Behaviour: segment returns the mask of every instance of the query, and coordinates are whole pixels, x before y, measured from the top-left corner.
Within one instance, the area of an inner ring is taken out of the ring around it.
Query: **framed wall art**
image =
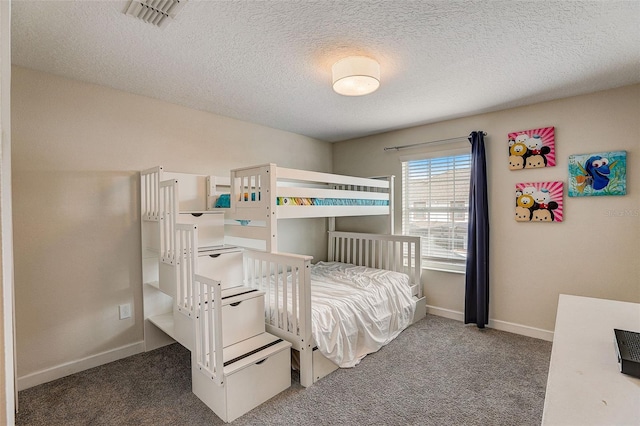
[[[555,144],[555,134],[554,127],[548,127],[536,129],[514,132],[508,134],[509,155],[509,170],[515,170],[556,166]]]
[[[612,151],[610,152],[604,152],[588,154],[570,155],[568,164],[569,172],[569,184],[568,193],[570,197],[591,196],[626,195],[626,151]]]
[[[515,220],[519,222],[563,222],[563,182],[559,181],[552,182],[517,183],[515,189]]]

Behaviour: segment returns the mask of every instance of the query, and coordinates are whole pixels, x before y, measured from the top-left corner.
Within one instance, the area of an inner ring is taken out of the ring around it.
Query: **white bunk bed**
[[[301,218],[329,218],[328,261],[392,271],[407,274],[404,292],[411,298],[413,321],[425,316],[426,306],[422,293],[421,274],[420,237],[393,235],[393,178],[362,178],[282,168],[271,164],[233,170],[229,179],[199,175],[193,188],[206,195],[206,212],[188,205],[178,205],[177,182],[186,178],[161,180],[162,168],[156,168],[143,172],[143,218],[157,219],[159,231],[158,253],[160,274],[159,282],[149,286],[171,296],[174,311],[147,320],[161,328],[172,315],[171,333],[180,334],[179,330],[191,327],[188,318],[193,318],[197,311],[194,292],[195,274],[202,274],[202,267],[195,264],[204,248],[198,241],[199,227],[195,223],[178,224],[174,219],[182,213],[193,213],[204,216],[213,215],[208,220],[220,225],[220,212],[225,216],[224,235],[214,232],[212,238],[218,244],[230,237],[259,242],[261,251],[245,250],[242,270],[237,278],[227,275],[229,279],[264,293],[264,312],[266,331],[290,343],[297,354],[301,384],[306,387],[340,367],[323,355],[313,334],[314,298],[311,257],[277,252],[278,219]],[[391,235],[335,232],[335,217],[386,215]],[[228,207],[217,207],[226,194]],[[188,341],[185,346],[195,349],[200,343]],[[229,285],[222,278],[222,288]],[[145,342],[147,329],[145,320]]]
[[[246,251],[244,257],[244,285],[265,291],[265,320],[268,332],[290,342],[297,355],[301,384],[306,387],[340,366],[352,366],[365,354],[377,350],[380,345],[367,348],[357,347],[345,363],[341,357],[332,356],[330,348],[317,347],[322,334],[312,322],[314,318],[324,315],[314,303],[314,293],[318,293],[320,285],[313,278],[311,257],[277,253],[278,219],[305,218],[329,218],[328,261],[391,271],[406,274],[406,288],[391,297],[402,298],[402,291],[408,292],[413,304],[409,323],[422,318],[426,313],[426,305],[422,294],[421,273],[420,238],[416,237],[393,235],[393,178],[363,178],[283,168],[272,163],[232,170],[229,182],[229,196],[220,203],[227,185],[210,185],[209,192],[213,210],[221,209],[226,211],[227,222],[224,235],[263,242],[263,251]],[[335,232],[335,217],[387,215],[390,235]],[[400,330],[390,330],[387,340],[393,338]],[[371,297],[361,295],[353,288],[353,297]],[[408,325],[406,321],[398,326],[402,329]]]

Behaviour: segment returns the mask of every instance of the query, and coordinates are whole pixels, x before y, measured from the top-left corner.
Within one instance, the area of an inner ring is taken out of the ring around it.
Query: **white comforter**
[[[354,367],[366,355],[378,350],[393,339],[411,323],[415,309],[415,302],[412,298],[409,277],[401,273],[334,262],[320,262],[311,268],[312,332],[318,349],[324,355],[340,367]]]

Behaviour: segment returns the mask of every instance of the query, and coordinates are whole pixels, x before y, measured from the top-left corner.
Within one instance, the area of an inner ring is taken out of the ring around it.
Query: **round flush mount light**
[[[341,59],[332,66],[332,72],[333,90],[337,93],[346,96],[360,96],[369,94],[377,90],[380,85],[380,68],[378,62],[370,58],[361,56],[352,56]]]

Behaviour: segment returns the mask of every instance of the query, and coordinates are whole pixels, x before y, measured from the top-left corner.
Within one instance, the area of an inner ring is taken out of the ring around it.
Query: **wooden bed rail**
[[[191,224],[176,224],[176,250],[177,256],[176,265],[177,269],[176,286],[176,298],[175,302],[179,311],[188,316],[193,318],[193,313],[196,306],[196,298],[194,293],[193,278],[196,272],[196,260],[198,252],[197,225]]]
[[[329,231],[328,260],[388,270],[405,273],[409,276],[412,285],[416,286],[416,294],[418,298],[422,297],[421,270],[421,237],[400,235],[374,234],[334,231]]]
[[[195,344],[196,348],[196,361],[198,369],[209,377],[218,385],[222,385],[224,381],[224,373],[222,331],[222,299],[220,282],[200,275],[195,275],[194,279],[196,286],[195,290],[197,304]]]
[[[244,277],[245,285],[265,292],[265,325],[266,331],[292,343],[292,349],[299,351],[300,359],[300,381],[303,386],[308,387],[313,383],[313,345],[311,314],[311,287],[310,264],[313,257],[281,253],[272,253],[248,250],[243,254]]]
[[[157,166],[140,172],[141,178],[141,198],[142,202],[141,207],[141,215],[143,220],[154,221],[158,221],[159,219],[160,212],[159,189],[162,178],[163,167]]]
[[[245,219],[266,220],[270,213],[268,209],[271,202],[271,195],[273,195],[273,204],[275,205],[276,169],[275,165],[270,164],[251,168],[232,170],[230,179],[231,193],[231,208],[234,212],[239,208],[261,209],[261,211],[251,217]]]
[[[303,347],[295,347],[296,351],[311,346],[311,303],[310,280],[310,265],[312,257],[292,254],[278,253],[271,253],[248,250],[243,254],[244,281],[245,285],[265,292],[265,322],[269,331],[288,341],[300,341]]]
[[[174,265],[176,260],[175,245],[175,239],[176,237],[175,228],[178,212],[178,180],[173,179],[160,182],[159,200],[160,206],[160,257],[162,262]]]

